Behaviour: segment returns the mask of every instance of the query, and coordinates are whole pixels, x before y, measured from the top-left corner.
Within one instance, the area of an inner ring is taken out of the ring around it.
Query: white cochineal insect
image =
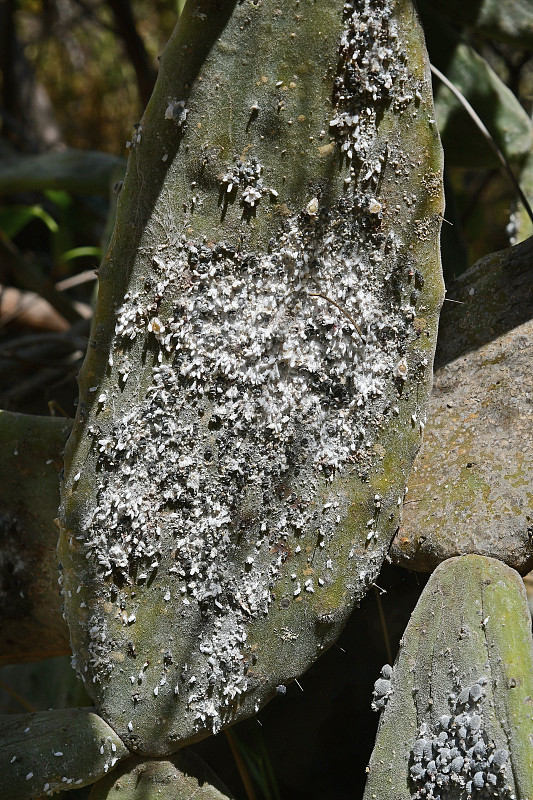
[[[442,289],[437,245],[442,208],[440,147],[433,120],[430,82],[418,23],[410,4],[383,0],[356,0],[344,4],[318,0],[294,24],[297,0],[279,14],[273,1],[228,3],[214,20],[191,4],[162,58],[157,86],[137,133],[119,203],[114,239],[101,272],[101,288],[88,356],[81,375],[79,413],[67,450],[59,551],[65,612],[71,633],[74,664],[98,710],[130,752],[161,757],[249,715],[300,674],[336,639],[347,617],[377,575],[398,522],[406,478],[421,437]],[[192,35],[203,66],[187,55]]]
[[[371,707],[373,711],[380,711],[384,709],[389,698],[393,691],[392,687],[393,669],[389,664],[385,664],[381,670],[380,677],[375,681],[373,690]]]

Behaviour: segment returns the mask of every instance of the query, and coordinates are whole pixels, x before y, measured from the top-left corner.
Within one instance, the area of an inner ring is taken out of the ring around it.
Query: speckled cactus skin
[[[425,588],[407,627],[392,674],[388,674],[386,703],[379,702],[383,694],[382,677],[377,685],[377,708],[384,708],[371,761],[364,800],[411,800],[415,798],[434,798],[438,800],[462,800],[495,797],[505,800],[531,800],[533,795],[533,646],[530,615],[523,583],[518,573],[498,560],[476,555],[467,555],[446,560],[436,568]]]
[[[65,609],[78,671],[101,714],[133,752],[160,757],[254,713],[280,685],[301,674],[338,635],[349,613],[377,575],[397,524],[407,475],[421,438],[442,289],[437,245],[442,209],[440,144],[432,114],[431,88],[421,34],[411,3],[368,0],[345,4],[326,1],[255,2],[190,2],[163,56],[156,90],[135,133],[111,247],[101,271],[101,286],[88,355],[81,374],[79,411],[66,453],[59,552]]]
[[[27,714],[0,715],[1,800],[22,800],[26,798],[44,796],[89,785],[104,775],[120,761],[129,755],[128,750],[110,726],[92,708],[63,709]]]
[[[409,480],[411,487],[409,496],[418,499],[404,508],[402,523],[389,553],[396,564],[418,571],[431,571],[444,559],[467,553],[474,553],[500,559],[524,575],[533,569],[533,473],[531,469],[533,434],[531,407],[527,399],[533,392],[532,356],[533,328],[533,237],[519,245],[484,257],[447,288],[447,296],[459,302],[446,303],[441,313],[433,387],[423,445],[417,457]]]
[[[437,251],[441,200],[440,155],[420,34],[410,3],[362,0],[344,7],[318,2],[256,3],[191,3],[165,54],[156,91],[136,133],[111,248],[106,260],[90,350],[80,381],[81,406],[67,453],[59,551],[63,599],[77,667],[97,707],[14,716],[0,723],[1,800],[21,800],[94,783],[91,800],[134,796],[224,800],[224,790],[182,746],[255,712],[279,685],[300,674],[335,638],[347,616],[376,576],[397,522],[406,479],[421,433],[442,288]],[[364,800],[478,799],[532,800],[533,680],[530,620],[520,576],[498,560],[470,555],[447,560],[436,569],[413,615],[395,667],[383,666],[372,703],[383,715]]]
[[[137,757],[133,757],[124,762],[111,773],[100,780],[91,791],[90,800],[131,800],[132,796],[148,800],[189,800],[193,797],[197,800],[228,800],[231,796],[227,789],[201,759],[188,749],[175,754],[171,758],[163,760],[152,759],[146,760]]]

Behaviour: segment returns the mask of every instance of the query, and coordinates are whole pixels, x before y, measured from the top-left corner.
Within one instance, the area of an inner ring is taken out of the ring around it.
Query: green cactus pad
[[[50,795],[58,791],[72,790],[92,783],[104,775],[129,753],[117,735],[92,709],[79,708],[15,715],[1,715],[0,720],[0,769],[1,781],[0,800],[22,800]]]
[[[414,570],[431,571],[443,560],[460,554],[475,553],[500,559],[524,575],[533,568],[533,474],[531,470],[531,453],[533,449],[533,429],[528,398],[533,393],[532,356],[533,324],[533,242],[533,237],[522,244],[484,257],[452,284],[448,296],[459,302],[447,303],[441,314],[433,392],[428,406],[428,420],[423,443],[410,477],[409,503],[404,508],[402,523],[389,553],[397,564]]]
[[[59,474],[62,467],[62,454],[66,440],[72,428],[72,420],[42,417],[0,411],[0,441],[2,445],[2,457],[0,461],[0,664],[37,660],[70,652],[68,630],[60,612],[57,577],[57,563],[54,556],[59,531],[54,523],[59,502]]]
[[[79,414],[67,450],[59,555],[63,570],[65,608],[79,672],[101,713],[133,751],[160,757],[254,713],[283,684],[301,674],[337,637],[349,613],[377,575],[397,524],[407,475],[421,437],[442,288],[437,244],[442,211],[441,156],[422,35],[411,2],[313,0],[221,2],[189,2],[163,56],[155,92],[135,133],[111,247],[101,271],[101,287],[88,356],[81,375]]]
[[[197,800],[228,800],[229,793],[216,776],[198,756],[188,751],[182,751],[168,760],[143,760],[137,757],[132,757],[119,766],[114,772],[98,781],[91,790],[89,800],[131,800],[134,796],[145,800],[188,800],[193,797]]]
[[[376,683],[373,702],[378,708],[385,706],[370,764],[364,800],[408,800],[433,797],[437,800],[465,800],[469,797],[530,800],[533,796],[533,646],[530,615],[523,583],[518,573],[500,561],[475,554],[446,560],[435,570],[423,592],[406,630],[391,678],[390,666]]]

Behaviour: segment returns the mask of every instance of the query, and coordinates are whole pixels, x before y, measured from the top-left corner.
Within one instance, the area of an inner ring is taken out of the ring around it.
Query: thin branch
[[[87,270],[62,280],[55,284],[55,288],[59,291],[63,291],[90,282],[95,282],[98,278],[97,274],[94,269]]]
[[[44,298],[67,320],[72,323],[84,319],[83,315],[69,297],[56,289],[48,278],[41,273],[32,264],[28,263],[15,245],[0,233],[0,261],[4,263],[20,284]]]
[[[481,119],[469,102],[456,86],[439,70],[433,65],[431,65],[431,71],[453,94],[456,98],[463,106],[472,120],[478,128],[497,157],[512,183],[532,223],[533,223],[533,211],[516,178],[506,157]]]
[[[111,9],[115,19],[118,33],[122,40],[128,56],[136,74],[138,89],[142,105],[146,107],[151,95],[155,81],[156,73],[152,66],[143,40],[137,30],[133,13],[129,0],[107,0],[107,4]]]

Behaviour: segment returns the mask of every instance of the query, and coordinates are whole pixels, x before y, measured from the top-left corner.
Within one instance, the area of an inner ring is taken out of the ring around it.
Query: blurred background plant
[[[117,183],[124,173],[128,140],[149,98],[157,71],[157,59],[171,33],[185,0],[3,0],[0,7],[0,408],[27,413],[74,416],[77,392],[76,375],[87,347],[92,306],[97,289],[97,267],[112,232]],[[382,664],[393,659],[409,616],[427,578],[389,565],[377,587],[349,623],[338,646],[325,655],[301,680],[254,718],[195,747],[239,799],[280,800],[281,796],[360,797],[377,724],[369,708],[373,682]],[[519,0],[418,0],[431,61],[468,100],[503,153],[529,201],[533,202],[533,4]],[[533,226],[505,171],[464,107],[443,83],[434,77],[436,114],[445,152],[446,220],[441,238],[445,279],[449,284],[481,256],[522,241],[533,233]],[[66,655],[38,663],[3,667],[0,671],[0,707],[13,712],[83,703]],[[364,663],[357,658],[361,640],[369,643]]]

